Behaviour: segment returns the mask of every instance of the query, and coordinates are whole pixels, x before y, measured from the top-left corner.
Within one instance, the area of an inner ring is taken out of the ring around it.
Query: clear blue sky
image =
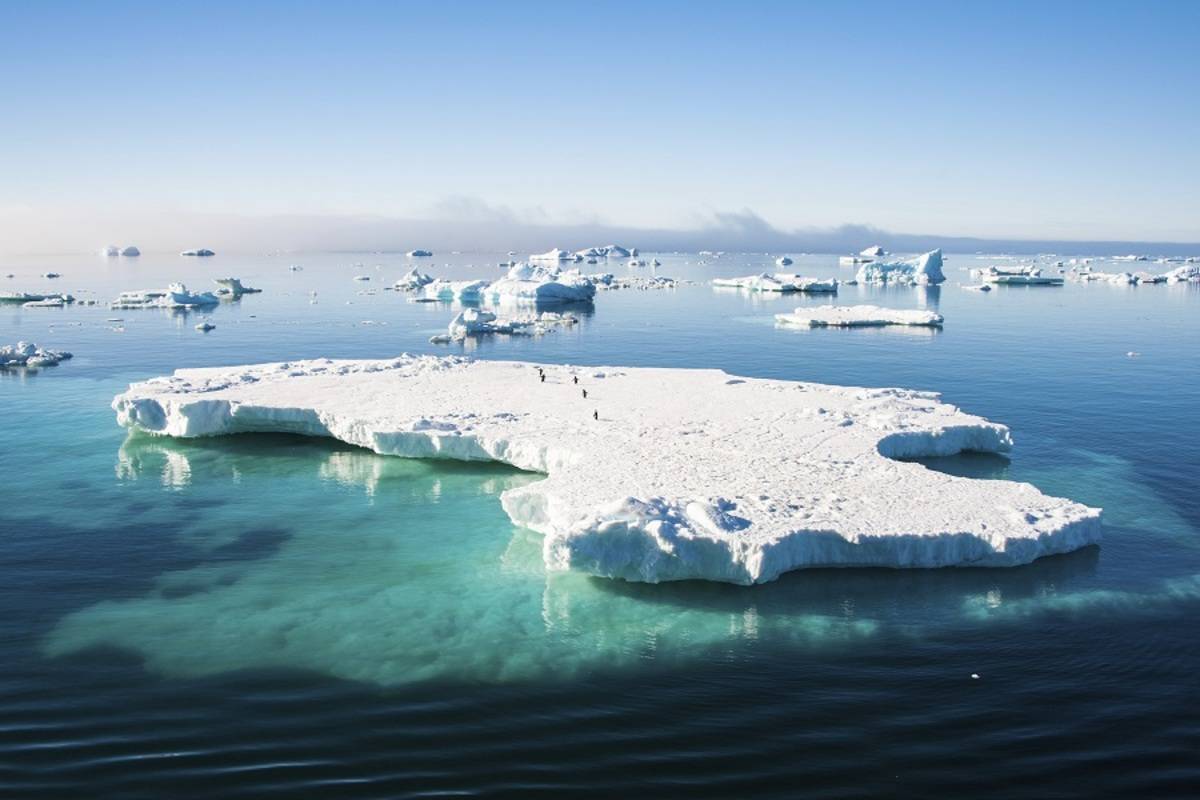
[[[511,209],[522,219],[686,228],[716,211],[750,208],[780,228],[865,223],[899,231],[1008,237],[1200,240],[1196,193],[1200,183],[1200,2],[715,3],[87,2],[27,2],[0,3],[0,225],[0,235],[21,236],[14,224],[99,211],[129,216],[157,213],[476,215],[483,204]]]

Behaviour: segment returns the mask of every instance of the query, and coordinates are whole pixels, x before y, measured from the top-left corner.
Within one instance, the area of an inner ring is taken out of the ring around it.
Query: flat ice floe
[[[805,277],[789,273],[763,273],[758,275],[730,278],[715,278],[711,281],[714,287],[743,289],[749,291],[787,293],[797,292],[820,293],[836,293],[838,284],[837,280]]]
[[[700,579],[746,584],[765,582],[794,569],[835,566],[927,567],[1016,565],[1099,541],[1100,510],[1043,494],[1027,483],[959,478],[893,459],[951,455],[964,451],[1005,452],[1012,446],[1008,428],[962,412],[933,393],[737,378],[716,370],[573,367],[403,355],[379,362],[318,360],[182,371],[132,386],[112,402],[120,424],[157,435],[193,437],[252,432],[285,432],[331,437],[390,456],[500,461],[548,477],[503,493],[501,503],[513,522],[541,533],[546,567],[637,581]]]
[[[872,305],[799,307],[792,314],[776,314],[776,321],[782,324],[809,327],[863,327],[892,325],[938,327],[943,324],[944,319],[941,315],[931,311],[918,309],[904,310],[884,308]]]

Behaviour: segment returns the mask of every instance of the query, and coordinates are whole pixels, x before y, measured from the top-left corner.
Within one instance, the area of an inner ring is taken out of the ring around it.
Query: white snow
[[[55,365],[64,360],[72,358],[72,354],[68,352],[44,349],[32,343],[21,341],[14,345],[6,345],[0,346],[0,368],[19,367],[38,367]]]
[[[906,310],[884,308],[872,305],[799,307],[791,314],[776,314],[776,320],[782,324],[812,327],[860,327],[893,325],[935,327],[943,325],[944,319],[941,315],[931,311],[918,309]]]
[[[911,259],[888,262],[870,262],[861,267],[856,276],[859,283],[878,284],[925,285],[941,283],[946,279],[942,271],[943,259],[941,250],[937,249]]]
[[[924,567],[1017,565],[1099,541],[1100,510],[1045,495],[1027,483],[955,477],[894,459],[951,455],[962,451],[1005,452],[1012,446],[1008,429],[942,403],[936,393],[737,378],[717,370],[576,367],[448,358],[404,356],[380,361],[309,360],[252,366],[188,370],[134,385],[112,402],[120,424],[154,434],[184,437],[279,431],[335,438],[386,455],[498,461],[548,477],[504,492],[501,503],[513,522],[542,534],[546,567],[638,581],[701,579],[746,584],[769,581],[792,569],[832,566]]]

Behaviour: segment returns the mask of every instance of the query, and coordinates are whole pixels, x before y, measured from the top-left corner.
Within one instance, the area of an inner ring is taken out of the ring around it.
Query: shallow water
[[[428,343],[455,311],[383,290],[410,262],[398,255],[298,254],[210,259],[51,257],[0,262],[0,290],[53,288],[108,301],[120,291],[234,274],[265,291],[200,315],[76,306],[62,310],[0,306],[0,343],[24,339],[77,354],[58,368],[0,374],[0,599],[0,780],[14,796],[356,795],[629,791],[724,796],[771,790],[842,796],[849,789],[910,794],[1005,795],[1035,785],[1039,795],[1189,795],[1200,780],[1200,726],[1189,702],[1200,651],[1193,621],[1200,606],[1200,439],[1194,423],[1200,387],[1200,285],[1122,287],[1100,284],[962,291],[975,256],[951,256],[940,290],[843,288],[838,301],[935,308],[947,317],[944,331],[776,329],[771,315],[827,298],[762,297],[695,284],[672,291],[605,291],[576,327],[535,339],[500,337],[472,344],[476,356],[593,364],[717,367],[742,375],[936,390],[966,410],[1012,426],[1016,446],[1011,459],[967,455],[926,464],[955,474],[1013,479],[1105,509],[1103,546],[1009,570],[829,570],[794,573],[761,588],[690,584],[649,586],[543,573],[538,536],[512,526],[498,505],[501,490],[538,477],[497,466],[394,460],[326,441],[255,435],[183,443],[124,435],[107,404],[127,383],[181,367],[303,358],[463,352]],[[701,280],[771,269],[768,256],[661,255],[660,274]],[[434,275],[492,277],[501,254],[469,254],[418,261]],[[849,277],[832,256],[806,256],[789,271]],[[204,317],[218,326],[206,335],[192,329]]]

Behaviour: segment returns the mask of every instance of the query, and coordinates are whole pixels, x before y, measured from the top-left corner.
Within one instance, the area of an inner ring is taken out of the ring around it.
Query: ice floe
[[[598,273],[585,276],[599,291],[629,289],[647,290],[662,289],[675,289],[682,283],[691,283],[666,276],[654,276],[632,275],[616,276],[611,273]]]
[[[917,309],[900,310],[868,305],[826,306],[800,307],[790,314],[776,314],[776,321],[782,324],[809,327],[868,327],[892,325],[930,327],[940,327],[944,322],[943,316],[932,311]]]
[[[220,300],[215,294],[209,292],[191,293],[183,283],[171,283],[166,290],[141,290],[121,292],[119,296],[110,303],[110,308],[121,309],[156,308],[185,309],[206,307],[219,304]]]
[[[558,248],[554,248],[544,253],[529,255],[529,261],[554,262],[554,263],[566,261],[571,262],[583,261],[583,256],[563,250]]]
[[[786,293],[800,292],[817,293],[837,293],[838,281],[831,279],[810,278],[788,273],[761,273],[763,274],[731,278],[715,278],[711,281],[714,287],[743,289],[748,291]]]
[[[701,579],[747,584],[768,581],[792,569],[833,566],[924,567],[1017,565],[1098,542],[1100,510],[1043,494],[1027,483],[954,477],[900,459],[952,455],[963,451],[1006,452],[1012,444],[1008,429],[943,403],[937,394],[903,389],[873,389],[734,377],[717,370],[576,367],[449,358],[405,356],[379,361],[310,360],[251,366],[187,370],[134,385],[112,402],[120,424],[154,434],[183,437],[275,431],[332,437],[386,455],[498,461],[548,477],[502,493],[502,505],[514,523],[541,533],[546,567],[638,581]]]
[[[244,286],[239,278],[233,277],[227,277],[214,279],[214,280],[221,288],[217,290],[216,295],[232,297],[236,299],[246,294],[252,294],[261,293],[262,289]]]
[[[31,343],[21,341],[14,345],[0,345],[0,368],[52,366],[73,357],[70,352],[45,349]]]
[[[552,312],[514,317],[501,317],[490,311],[468,307],[456,315],[449,324],[447,334],[431,337],[431,343],[447,343],[453,341],[461,341],[473,336],[496,334],[539,336],[557,328],[576,324],[579,320],[571,315]]]
[[[938,249],[911,259],[887,262],[873,261],[862,266],[855,277],[860,283],[877,284],[922,285],[938,284],[944,281],[942,251]]]
[[[1015,267],[1008,267],[992,266],[985,269],[971,272],[986,284],[1020,286],[1060,286],[1065,282],[1062,277],[1044,275],[1041,268],[1033,265],[1024,265]]]
[[[427,250],[415,249],[406,253],[406,256],[411,258],[422,257],[432,257],[433,253]]]
[[[200,248],[198,249],[193,249],[181,251],[180,256],[206,257],[215,256],[214,251],[204,248]]]

